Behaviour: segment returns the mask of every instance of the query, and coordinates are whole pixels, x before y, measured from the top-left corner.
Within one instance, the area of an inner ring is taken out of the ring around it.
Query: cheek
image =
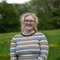
[[[27,23],[23,22],[22,25],[25,25]]]
[[[33,27],[34,26],[37,24],[33,23]]]

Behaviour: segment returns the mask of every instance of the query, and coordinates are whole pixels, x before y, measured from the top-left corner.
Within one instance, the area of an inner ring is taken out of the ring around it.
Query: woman
[[[44,34],[42,33],[37,32],[37,27],[36,27],[38,23],[38,19],[35,14],[31,13],[27,13],[23,15],[21,19],[21,23],[22,27],[21,25],[21,31],[22,33],[17,35],[12,38],[11,46],[10,51],[11,60],[46,60],[48,55],[48,43]]]

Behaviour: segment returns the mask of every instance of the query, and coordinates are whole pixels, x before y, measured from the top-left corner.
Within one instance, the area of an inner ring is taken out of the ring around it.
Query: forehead
[[[29,15],[24,18],[26,19],[30,19],[34,20],[35,19],[34,16],[30,15]]]

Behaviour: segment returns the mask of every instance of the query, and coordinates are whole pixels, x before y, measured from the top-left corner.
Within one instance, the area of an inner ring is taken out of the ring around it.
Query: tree
[[[23,4],[14,4],[14,5],[16,9],[19,13],[21,15],[27,12],[33,12],[34,11],[32,7],[29,3],[25,3]]]
[[[18,12],[12,4],[9,4],[4,1],[5,2],[0,3],[2,4],[0,7],[0,13],[1,13],[3,17],[4,18],[0,19],[0,30],[1,34],[3,32],[10,32],[19,31],[20,30],[19,27],[20,26],[19,21],[19,13]]]
[[[49,12],[54,8],[60,8],[60,0],[31,0],[30,3],[35,6],[37,5],[42,11],[46,13]]]

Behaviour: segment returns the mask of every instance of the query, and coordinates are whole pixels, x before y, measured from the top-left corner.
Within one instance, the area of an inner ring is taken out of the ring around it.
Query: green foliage
[[[56,29],[60,28],[60,8],[54,8],[53,10],[52,8],[51,15],[52,13],[51,17],[50,22],[54,24],[52,25],[54,25]]]
[[[47,39],[49,46],[49,50],[48,59],[46,60],[60,60],[60,29],[58,30],[50,30],[38,31],[44,33]],[[0,60],[10,60],[10,48],[11,40],[14,35],[20,34],[20,32],[15,32],[13,33],[0,33]]]
[[[60,8],[55,8],[51,10],[52,16],[60,16]]]
[[[19,13],[21,15],[27,12],[33,12],[32,9],[32,7],[28,4],[30,3],[27,3],[23,4],[14,4],[14,5],[16,9]]]
[[[19,21],[19,13],[18,12],[12,4],[9,4],[5,2],[0,3],[2,4],[0,7],[0,14],[2,14],[2,19],[0,19],[0,32],[8,32],[19,31],[20,30],[19,27],[20,26]]]
[[[55,8],[53,9],[52,9],[50,13],[49,13],[42,14],[42,11],[40,15],[38,10],[37,14],[38,12],[38,15],[37,15],[39,19],[38,30],[46,30],[59,29],[60,27],[60,9],[59,8]]]
[[[54,8],[60,8],[60,0],[31,0],[31,2],[30,3],[35,6],[37,5],[44,13],[48,13],[49,12]]]

